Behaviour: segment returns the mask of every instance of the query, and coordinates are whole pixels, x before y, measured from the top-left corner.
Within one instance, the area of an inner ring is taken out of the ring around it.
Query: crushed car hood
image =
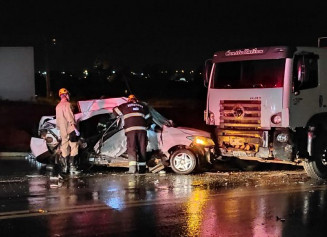
[[[184,133],[190,135],[195,135],[199,136],[210,137],[210,133],[203,130],[195,129],[196,128],[184,127],[176,127],[176,129],[178,129]]]

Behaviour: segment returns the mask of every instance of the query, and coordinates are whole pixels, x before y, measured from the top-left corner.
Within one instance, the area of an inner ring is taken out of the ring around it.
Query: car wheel
[[[188,174],[195,170],[196,166],[196,158],[194,154],[194,153],[189,150],[185,149],[181,149],[176,151],[172,154],[170,161],[170,165],[173,171],[178,174]]]
[[[314,178],[319,180],[326,179],[327,177],[327,143],[322,135],[320,135],[315,138],[313,142],[313,151],[311,159],[304,161],[303,165],[306,172],[311,178]]]

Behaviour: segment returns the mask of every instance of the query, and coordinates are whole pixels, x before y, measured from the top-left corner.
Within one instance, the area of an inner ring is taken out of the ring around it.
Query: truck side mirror
[[[204,86],[207,87],[209,83],[210,77],[212,66],[213,64],[211,59],[209,59],[205,61],[204,76]]]

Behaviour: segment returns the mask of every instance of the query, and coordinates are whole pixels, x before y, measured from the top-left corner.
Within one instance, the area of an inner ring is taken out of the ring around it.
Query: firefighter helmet
[[[61,88],[59,91],[59,97],[61,97],[61,95],[65,94],[69,94],[69,91],[65,88]]]
[[[128,96],[128,101],[137,101],[137,99],[135,95],[132,94]]]

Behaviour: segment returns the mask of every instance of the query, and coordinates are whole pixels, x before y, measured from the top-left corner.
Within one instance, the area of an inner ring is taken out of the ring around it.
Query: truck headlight
[[[271,117],[271,121],[273,124],[277,124],[276,125],[281,123],[282,121],[281,113],[278,113],[274,115]]]
[[[192,140],[194,144],[200,145],[208,147],[213,146],[215,145],[214,141],[210,138],[205,137],[201,136],[189,136],[191,137],[186,137],[191,140]]]

